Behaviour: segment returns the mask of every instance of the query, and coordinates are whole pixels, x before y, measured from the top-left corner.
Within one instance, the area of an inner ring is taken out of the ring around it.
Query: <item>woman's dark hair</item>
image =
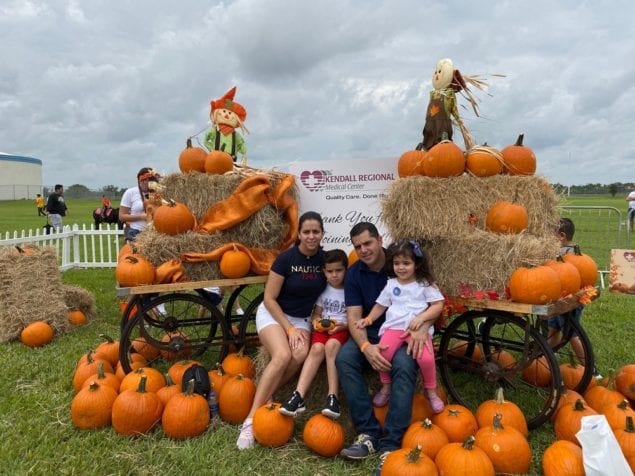
[[[413,260],[415,265],[415,275],[417,282],[424,283],[430,285],[434,283],[434,277],[431,270],[429,257],[426,251],[418,240],[407,239],[403,239],[392,243],[387,249],[386,264],[386,271],[390,278],[396,277],[394,270],[393,263],[394,257],[401,256],[407,257]]]
[[[343,250],[339,249],[333,249],[325,252],[325,260],[324,264],[337,263],[341,263],[345,268],[348,267],[348,256]]]
[[[304,222],[311,220],[317,221],[319,223],[322,233],[324,230],[323,220],[320,214],[316,212],[312,211],[307,211],[300,216],[299,220],[298,229],[298,234],[301,229]],[[296,246],[300,244],[299,238],[296,238],[295,243]]]

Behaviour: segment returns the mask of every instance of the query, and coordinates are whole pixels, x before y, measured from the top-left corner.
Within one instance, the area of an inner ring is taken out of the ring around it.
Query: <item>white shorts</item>
[[[255,319],[256,327],[257,331],[259,332],[266,327],[270,325],[280,325],[273,317],[266,308],[264,304],[260,304],[258,307]],[[285,314],[285,316],[294,327],[308,331],[310,334],[312,327],[310,318],[301,318],[289,316]]]

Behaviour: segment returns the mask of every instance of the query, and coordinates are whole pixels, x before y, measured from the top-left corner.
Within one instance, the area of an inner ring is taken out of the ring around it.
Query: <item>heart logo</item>
[[[313,191],[320,190],[324,185],[326,181],[326,173],[323,171],[316,170],[312,171],[303,171],[300,176],[300,179],[302,183],[308,190]]]

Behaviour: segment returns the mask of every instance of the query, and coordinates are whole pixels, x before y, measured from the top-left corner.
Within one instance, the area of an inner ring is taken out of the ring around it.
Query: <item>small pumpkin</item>
[[[232,375],[236,375],[241,374],[249,378],[253,378],[255,375],[255,366],[252,358],[247,355],[244,355],[245,348],[243,347],[236,353],[230,353],[224,358],[221,365],[227,374]]]
[[[491,461],[497,473],[512,474],[525,474],[529,471],[532,452],[526,436],[515,428],[509,425],[502,425],[502,413],[495,413],[493,417],[490,426],[483,426],[475,434],[475,444],[487,454]]]
[[[256,391],[256,386],[252,379],[240,374],[238,374],[229,379],[223,386],[222,391],[218,396],[219,412],[222,419],[230,423],[237,424],[242,423],[249,413]]]
[[[441,448],[450,442],[445,432],[428,418],[424,420],[412,423],[406,431],[402,441],[402,448],[410,449],[419,446],[426,455],[434,459]]]
[[[557,440],[567,440],[577,444],[578,442],[576,434],[581,428],[581,420],[583,416],[595,415],[599,414],[595,410],[585,405],[583,400],[579,399],[573,404],[565,406],[560,409],[555,420],[554,428]]]
[[[487,229],[495,233],[504,234],[517,234],[527,229],[528,224],[528,214],[526,208],[519,204],[506,201],[501,201],[494,204],[488,211],[486,215],[486,225]]]
[[[117,396],[117,392],[110,386],[101,384],[96,381],[92,380],[76,394],[71,403],[71,419],[74,425],[80,429],[95,429],[104,427],[110,425],[112,418],[112,408]]]
[[[196,220],[192,212],[185,204],[177,202],[173,200],[168,200],[155,210],[153,221],[154,225],[157,231],[168,235],[178,235],[194,229],[196,224]]]
[[[559,365],[561,376],[564,384],[566,388],[570,389],[575,390],[583,377],[585,372],[585,366],[584,366],[577,362],[576,358],[572,352],[569,356],[569,362],[565,363]]]
[[[135,389],[128,389],[120,393],[114,401],[112,409],[112,425],[116,432],[123,435],[133,436],[143,434],[150,431],[160,422],[163,409],[163,405],[157,394],[153,392],[148,392],[145,387],[147,376],[144,375],[139,381],[139,386]]]
[[[398,176],[401,178],[419,175],[424,175],[423,162],[426,152],[422,150],[410,150],[401,155],[398,161]]]
[[[168,374],[171,378],[173,382],[178,385],[182,385],[183,376],[188,368],[194,365],[202,365],[199,361],[193,360],[185,359],[176,362],[170,366],[168,370]]]
[[[212,387],[214,390],[217,396],[219,396],[222,390],[224,384],[231,376],[225,372],[221,364],[217,363],[214,369],[210,370],[208,373]]]
[[[86,356],[86,362],[79,364],[76,368],[73,378],[73,386],[76,393],[80,391],[85,380],[97,374],[99,369],[99,364],[102,364],[103,371],[106,372],[114,373],[114,369],[112,367],[106,360],[98,358],[99,359],[94,358],[92,352],[89,352]]]
[[[125,376],[121,382],[120,387],[120,393],[128,389],[134,389],[138,387],[141,379],[145,379],[145,389],[150,392],[156,392],[167,384],[162,373],[157,369],[150,367],[142,367],[132,371]]]
[[[233,165],[234,165],[232,156],[226,152],[218,150],[213,150],[207,154],[204,166],[205,172],[209,174],[217,174],[221,175],[233,170]]]
[[[513,355],[509,352],[501,349],[494,352],[489,356],[492,362],[496,362],[504,369],[509,369],[513,368],[516,364],[516,360]]]
[[[189,171],[205,172],[205,163],[207,156],[207,151],[199,147],[193,147],[191,138],[188,138],[186,142],[186,148],[180,152],[178,163],[180,171],[184,173],[191,172]]]
[[[504,398],[504,392],[501,386],[496,391],[495,398],[481,403],[477,409],[475,414],[479,427],[486,427],[492,424],[495,416],[500,414],[500,424],[504,423],[505,427],[510,428],[514,428],[520,432],[524,437],[528,437],[528,429],[526,419],[521,409],[514,403]]]
[[[509,288],[512,301],[529,304],[545,304],[558,300],[561,294],[561,288],[560,281],[556,272],[548,266],[539,266],[532,268],[519,267],[512,274],[509,281]]]
[[[259,444],[263,446],[276,448],[284,445],[291,439],[294,429],[294,418],[284,415],[279,411],[281,404],[276,402],[272,402],[259,407],[254,414],[253,419],[253,426],[254,438]]]
[[[635,429],[633,417],[627,416],[625,419],[625,424],[623,429],[619,429],[613,432],[624,455],[630,463],[635,456]]]
[[[219,266],[221,274],[227,278],[232,279],[236,279],[244,277],[249,273],[251,266],[251,259],[247,253],[238,249],[235,246],[234,249],[224,252],[220,260]]]
[[[111,372],[105,372],[103,362],[99,362],[97,368],[97,373],[90,376],[86,379],[82,385],[82,389],[88,386],[92,382],[102,385],[110,386],[112,388],[118,393],[120,388],[120,381],[116,374]]]
[[[542,458],[542,467],[544,476],[584,476],[585,474],[581,447],[567,440],[557,440],[548,447],[545,451]]]
[[[590,256],[580,252],[580,248],[576,245],[574,248],[574,253],[569,253],[562,255],[562,259],[566,262],[574,265],[579,271],[581,279],[581,288],[589,286],[594,286],[598,276],[598,270],[597,265],[594,260]]]
[[[343,427],[338,423],[332,419],[322,414],[316,414],[309,419],[306,423],[303,432],[303,440],[307,447],[319,455],[328,458],[336,456],[343,449],[345,440],[345,433]]]
[[[450,404],[445,407],[442,413],[436,414],[432,417],[432,422],[441,428],[447,435],[450,442],[464,442],[468,436],[474,435],[478,428],[478,423],[473,413],[467,408],[461,405],[455,404]]]
[[[34,321],[26,326],[20,333],[20,338],[21,342],[29,347],[41,347],[51,342],[54,335],[54,331],[50,324],[43,321]]]
[[[417,446],[412,448],[404,448],[393,451],[387,456],[382,465],[381,474],[385,476],[432,476],[439,475],[434,461],[429,456],[422,452],[422,446]]]
[[[495,471],[494,466],[488,456],[482,449],[475,445],[475,437],[471,434],[462,442],[452,442],[444,446],[438,453],[435,460],[439,473],[443,475],[462,474],[495,476]]]
[[[511,175],[534,175],[536,168],[536,158],[532,149],[524,145],[523,146],[524,134],[520,134],[515,144],[506,147],[501,150],[501,154],[504,164],[505,172]]]
[[[532,360],[527,365],[522,371],[522,377],[526,382],[539,387],[547,387],[551,381],[551,371],[549,363],[545,356],[540,357]]]
[[[71,325],[78,326],[83,325],[87,323],[87,317],[83,311],[77,309],[73,309],[68,312],[68,319]]]
[[[165,374],[166,386],[162,387],[156,392],[160,399],[164,407],[171,398],[175,395],[181,393],[182,385],[176,385],[167,373]]]
[[[101,337],[105,341],[101,343],[95,348],[95,352],[104,356],[111,366],[115,367],[119,361],[119,341],[116,341],[109,336],[105,334],[99,334],[100,339]]]
[[[544,265],[548,266],[557,273],[561,284],[561,296],[564,297],[577,293],[580,289],[581,285],[581,277],[579,271],[573,264],[563,261],[550,260],[544,263]]]
[[[473,175],[479,177],[486,177],[498,175],[503,172],[503,159],[500,151],[486,144],[474,147],[469,150],[466,156],[466,170]]]
[[[618,370],[615,375],[615,385],[617,390],[630,400],[635,400],[635,364],[629,364],[625,365]]]
[[[428,151],[423,160],[423,169],[426,176],[433,177],[440,177],[445,178],[453,176],[458,176],[463,174],[465,170],[465,158],[462,150],[455,144],[446,138],[434,146]]]
[[[185,439],[198,436],[206,430],[210,419],[210,410],[206,399],[201,395],[194,393],[194,387],[195,381],[192,379],[187,383],[186,390],[178,393],[171,397],[166,404],[162,414],[161,421],[163,431],[168,437],[176,439]]]
[[[118,263],[116,268],[115,275],[117,281],[121,287],[131,287],[143,285],[148,285],[153,283],[155,278],[155,267],[148,261],[139,255],[126,255]]]

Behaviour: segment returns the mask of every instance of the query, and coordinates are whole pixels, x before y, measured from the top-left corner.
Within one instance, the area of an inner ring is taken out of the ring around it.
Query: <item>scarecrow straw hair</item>
[[[511,272],[518,267],[538,265],[557,256],[559,247],[555,234],[559,220],[558,199],[549,184],[542,178],[534,176],[499,176],[480,178],[465,175],[444,179],[417,176],[401,179],[393,183],[382,203],[382,218],[393,240],[414,237],[427,243],[438,285],[448,294],[457,294],[461,284],[468,284],[475,289],[503,291]],[[518,235],[500,235],[486,231],[485,220],[488,210],[498,201],[507,201],[524,205],[530,221],[527,230]],[[472,214],[475,218],[475,225],[470,224],[468,218]]]
[[[206,253],[229,242],[238,242],[250,248],[265,248],[276,249],[286,234],[287,226],[283,214],[268,203],[246,220],[229,229],[209,235],[193,231],[171,236],[157,232],[153,225],[149,224],[137,238],[137,242],[141,250],[141,254],[156,266],[172,259],[177,259],[184,253],[192,252]],[[245,177],[256,173],[268,175],[274,188],[284,175],[274,171],[256,171],[248,167],[241,168],[235,167],[236,171],[221,175],[215,175],[196,172],[190,172],[185,174],[177,173],[166,176],[161,180],[162,196],[184,204],[190,209],[199,222],[211,205],[230,196]],[[203,263],[184,263],[185,274],[189,280],[195,281],[221,278],[217,261]],[[297,198],[297,189],[294,187],[291,193]]]

